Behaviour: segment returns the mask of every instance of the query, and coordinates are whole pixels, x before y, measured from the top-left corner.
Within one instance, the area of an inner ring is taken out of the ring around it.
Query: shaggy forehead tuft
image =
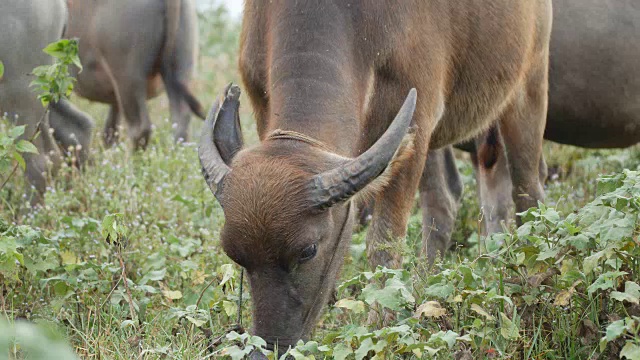
[[[281,159],[273,158],[265,158],[243,164],[234,164],[233,170],[225,181],[225,187],[224,208],[227,227],[232,228],[239,238],[234,241],[243,241],[256,242],[271,238],[276,238],[280,241],[288,241],[297,233],[300,220],[309,209],[309,186],[312,174],[305,171]]]

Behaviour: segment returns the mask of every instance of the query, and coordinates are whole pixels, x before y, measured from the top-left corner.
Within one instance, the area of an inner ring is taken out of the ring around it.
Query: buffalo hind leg
[[[476,139],[476,150],[470,153],[475,173],[479,200],[483,214],[483,236],[503,231],[503,225],[508,228],[513,221],[513,212],[514,206],[512,194],[513,188],[511,177],[504,148],[504,143],[496,126]],[[539,164],[539,173],[540,183],[544,184],[547,177],[547,166],[542,155]]]
[[[118,81],[118,84],[128,84],[128,87],[119,85],[119,90],[122,95],[122,108],[128,127],[128,135],[131,140],[133,145],[136,150],[140,149],[145,150],[148,144],[152,130],[148,109],[146,105],[146,86],[144,81],[135,81],[129,80],[127,81]]]
[[[462,193],[462,182],[456,166],[452,147],[448,146],[441,149],[429,151],[420,184],[420,199],[423,221],[423,234],[422,255],[428,259],[428,263],[432,264],[438,256],[443,256],[449,247],[451,236],[453,231]]]
[[[484,236],[503,231],[503,225],[508,226],[510,220],[513,215],[514,204],[512,194],[513,187],[505,151],[505,147],[498,127],[494,127],[477,137],[475,143],[475,151],[470,154],[476,176],[477,192],[482,213],[483,230]]]
[[[167,94],[170,106],[170,118],[172,123],[174,134],[174,140],[177,142],[184,142],[188,140],[189,127],[191,116],[191,111],[188,104],[184,98],[177,84],[172,84],[165,81]]]
[[[500,119],[500,128],[505,145],[508,165],[513,186],[512,195],[517,212],[522,212],[531,207],[537,206],[537,201],[544,201],[544,192],[541,180],[542,174],[540,174],[542,154],[543,133],[546,121],[547,97],[547,71],[545,66],[539,64],[539,68],[532,72],[520,91],[515,94],[513,101],[507,108]],[[516,223],[521,224],[519,217]]]

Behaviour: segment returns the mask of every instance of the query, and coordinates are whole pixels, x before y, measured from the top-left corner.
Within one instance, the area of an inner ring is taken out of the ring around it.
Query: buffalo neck
[[[358,121],[360,116],[358,83],[362,77],[356,70],[358,66],[354,48],[354,31],[347,15],[333,3],[301,1],[279,8],[271,19],[271,32],[268,40],[270,44],[268,56],[268,90],[270,101],[269,128],[297,131],[327,144],[344,155],[352,155],[356,150],[358,130]]]

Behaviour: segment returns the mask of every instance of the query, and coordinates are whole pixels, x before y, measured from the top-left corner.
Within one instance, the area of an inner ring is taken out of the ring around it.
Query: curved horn
[[[219,97],[212,107],[205,121],[200,140],[198,152],[203,175],[207,184],[218,200],[220,200],[220,194],[221,184],[224,178],[231,170],[229,164],[234,156],[242,147],[242,139],[238,113],[239,105],[240,89],[237,85],[229,84],[224,91],[223,96]]]
[[[317,175],[312,178],[312,206],[317,209],[325,209],[339,202],[347,199],[363,188],[383,172],[392,159],[402,140],[407,133],[415,110],[417,93],[414,87],[409,93],[403,105],[389,127],[373,146],[356,158],[351,160],[345,164]]]

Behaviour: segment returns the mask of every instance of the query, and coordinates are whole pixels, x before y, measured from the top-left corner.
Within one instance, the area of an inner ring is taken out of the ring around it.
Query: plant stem
[[[50,105],[48,105],[45,109],[45,111],[36,125],[36,128],[34,133],[29,140],[29,142],[32,142],[37,136],[40,132],[40,129],[41,125],[50,109]],[[16,163],[13,168],[9,175],[3,182],[0,186],[0,191],[4,188],[10,179],[11,179],[18,169],[19,163],[16,162]]]
[[[128,280],[126,274],[126,270],[124,262],[121,253],[121,248],[117,253],[118,258],[120,263],[121,269],[122,270],[121,277],[123,280],[124,285],[125,289],[128,299],[128,303],[132,321],[136,320],[135,310],[132,297],[130,290],[128,286]],[[138,319],[138,324],[140,321],[140,319]]]

